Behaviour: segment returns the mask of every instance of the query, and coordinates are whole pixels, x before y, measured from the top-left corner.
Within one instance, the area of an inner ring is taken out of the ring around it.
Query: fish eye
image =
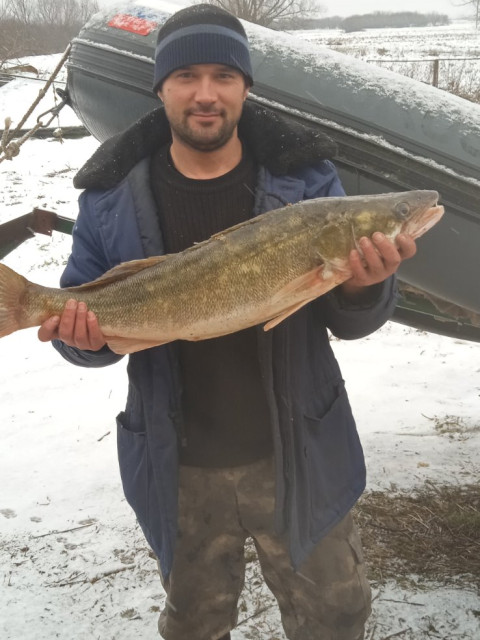
[[[395,207],[395,212],[399,214],[400,216],[404,216],[408,215],[410,211],[410,207],[408,203],[406,202],[399,202]]]

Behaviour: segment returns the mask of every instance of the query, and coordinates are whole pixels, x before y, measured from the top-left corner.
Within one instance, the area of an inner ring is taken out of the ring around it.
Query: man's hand
[[[340,285],[343,293],[349,297],[361,295],[363,288],[382,282],[395,273],[403,260],[414,256],[416,252],[416,242],[411,236],[404,234],[398,236],[395,244],[378,231],[372,235],[372,240],[365,238],[360,239],[359,244],[363,255],[357,250],[352,250],[349,257],[349,264],[353,274],[351,278]]]
[[[53,316],[45,321],[40,327],[38,331],[38,337],[40,341],[45,342],[55,339],[59,339],[68,345],[76,347],[82,350],[99,351],[106,343],[105,339],[100,329],[97,318],[93,312],[88,310],[85,302],[78,302],[74,300],[69,300],[66,304],[63,312],[61,316]]]

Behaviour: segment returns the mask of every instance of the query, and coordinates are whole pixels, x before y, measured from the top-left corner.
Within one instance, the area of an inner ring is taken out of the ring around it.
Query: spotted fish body
[[[407,233],[416,238],[433,226],[443,214],[443,208],[437,205],[438,193],[433,191],[412,191],[379,195],[313,199],[271,211],[213,236],[208,240],[179,253],[123,263],[91,283],[64,289],[46,288],[31,282],[0,264],[0,337],[22,328],[37,326],[50,316],[62,313],[66,301],[72,298],[84,302],[96,315],[110,348],[117,353],[129,353],[175,340],[199,340],[227,334],[261,323],[269,329],[304,305],[351,277],[348,260],[351,249],[356,248],[361,237],[370,237],[378,230],[394,241],[398,233]]]

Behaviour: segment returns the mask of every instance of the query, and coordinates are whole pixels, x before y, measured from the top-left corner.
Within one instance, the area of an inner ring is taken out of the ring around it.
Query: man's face
[[[245,78],[241,72],[231,67],[217,64],[200,64],[177,69],[165,79],[158,94],[164,105],[171,128],[173,137],[195,150],[209,152],[220,148],[228,142],[236,132],[237,125],[241,115],[243,104],[248,94]]]

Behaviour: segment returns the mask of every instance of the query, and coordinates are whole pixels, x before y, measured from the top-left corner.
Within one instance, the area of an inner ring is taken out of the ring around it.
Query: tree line
[[[336,16],[312,20],[305,24],[302,28],[307,29],[339,29],[349,32],[360,31],[365,29],[386,28],[399,28],[433,26],[447,25],[451,22],[449,18],[446,14],[432,13],[405,12],[377,12],[361,15],[354,15],[344,18]]]
[[[77,35],[83,25],[98,8],[97,0],[0,0],[0,67],[8,59],[24,56],[57,53],[65,49],[72,38]]]

